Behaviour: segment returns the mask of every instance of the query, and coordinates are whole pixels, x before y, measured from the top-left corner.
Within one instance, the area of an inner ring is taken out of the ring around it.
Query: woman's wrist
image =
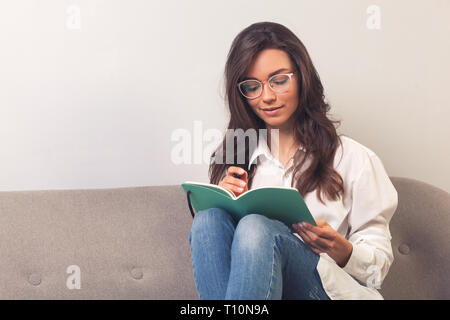
[[[353,250],[353,246],[352,243],[343,237],[342,236],[339,242],[341,244],[339,245],[333,250],[331,251],[334,251],[327,254],[337,263],[339,267],[344,268],[351,256]]]

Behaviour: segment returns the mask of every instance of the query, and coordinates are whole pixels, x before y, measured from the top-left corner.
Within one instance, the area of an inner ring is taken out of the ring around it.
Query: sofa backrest
[[[450,194],[434,186],[417,180],[400,177],[390,177],[398,193],[398,207],[390,223],[390,229],[392,237],[391,241],[394,254],[394,261],[381,287],[380,292],[385,299],[450,299],[450,278],[448,274],[450,267]]]

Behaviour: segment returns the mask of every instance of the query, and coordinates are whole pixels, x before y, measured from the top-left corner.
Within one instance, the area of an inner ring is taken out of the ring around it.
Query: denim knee
[[[272,241],[273,237],[277,232],[271,225],[273,221],[262,215],[256,214],[250,214],[241,218],[236,228],[235,235],[235,240],[241,249],[249,250],[251,251],[256,250],[260,250],[264,240]]]
[[[223,209],[219,208],[208,208],[210,209],[201,210],[195,214],[191,228],[191,233],[197,233],[203,230],[212,230],[216,227],[219,227],[224,221],[228,221],[232,219],[229,213]]]

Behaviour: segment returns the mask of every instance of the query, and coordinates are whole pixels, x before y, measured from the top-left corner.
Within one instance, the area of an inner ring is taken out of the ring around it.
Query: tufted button
[[[138,280],[143,278],[143,272],[141,268],[133,268],[130,273],[133,278]]]
[[[28,282],[33,285],[36,286],[40,284],[41,283],[41,279],[40,275],[36,274],[31,274],[28,279]]]
[[[406,255],[408,255],[410,252],[410,247],[406,244],[401,244],[398,248],[398,250],[401,254]]]

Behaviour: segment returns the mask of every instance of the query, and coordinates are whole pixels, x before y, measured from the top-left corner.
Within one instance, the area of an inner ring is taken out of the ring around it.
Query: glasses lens
[[[261,86],[259,82],[252,80],[247,80],[243,82],[242,82],[239,87],[242,94],[248,98],[252,98],[256,97],[260,95]]]
[[[270,84],[273,90],[279,93],[282,93],[288,90],[290,85],[290,77],[287,75],[276,75],[271,79]]]

